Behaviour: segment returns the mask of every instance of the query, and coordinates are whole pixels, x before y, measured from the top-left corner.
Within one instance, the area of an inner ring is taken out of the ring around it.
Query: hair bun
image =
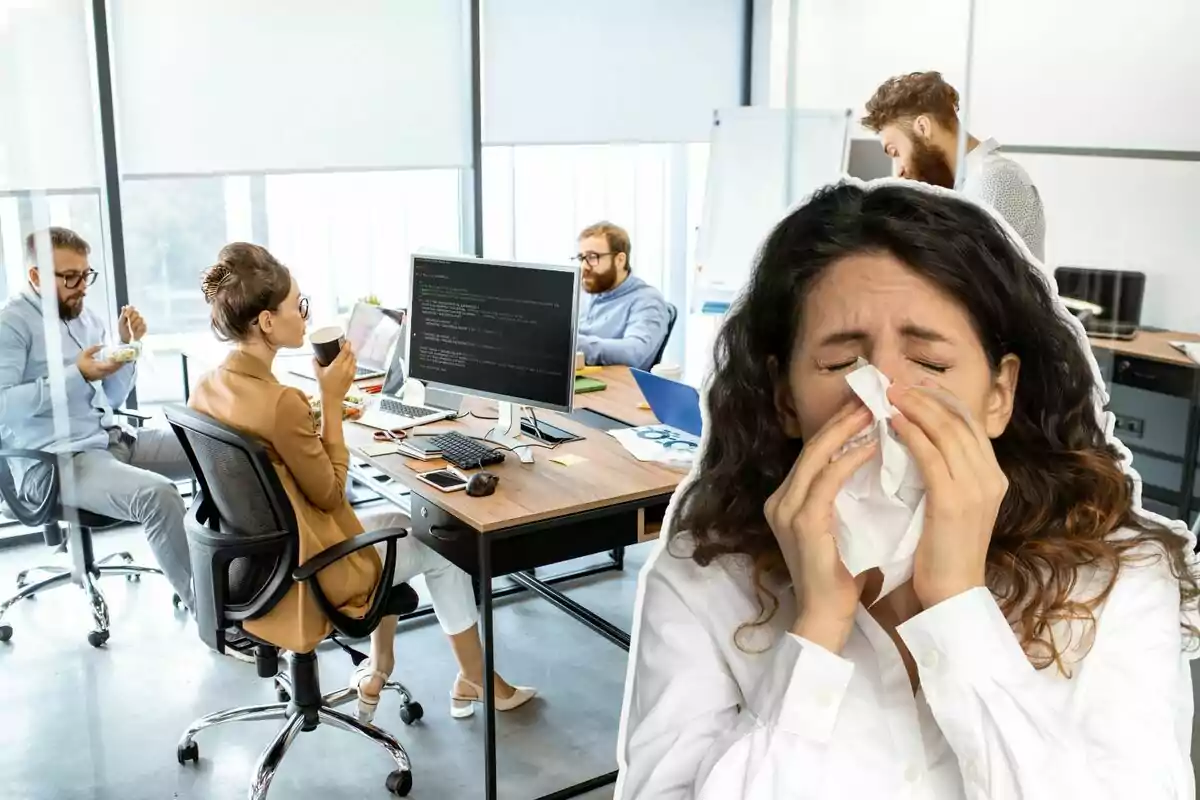
[[[202,289],[206,302],[211,304],[221,290],[230,285],[233,281],[235,273],[235,266],[228,260],[224,259],[205,271],[202,277]]]

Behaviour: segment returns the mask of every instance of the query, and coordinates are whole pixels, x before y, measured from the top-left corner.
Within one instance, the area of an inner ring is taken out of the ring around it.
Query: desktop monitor
[[[497,400],[504,403],[570,412],[573,406],[577,318],[580,276],[576,267],[507,262],[460,256],[414,255],[412,259],[412,297],[408,318],[409,334],[408,375],[432,387]]]

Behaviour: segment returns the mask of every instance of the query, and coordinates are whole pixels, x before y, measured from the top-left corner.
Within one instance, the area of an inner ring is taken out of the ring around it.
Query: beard
[[[583,278],[584,288],[589,294],[598,294],[610,290],[616,282],[617,276],[617,269],[614,267],[603,273],[595,272],[591,276]]]
[[[58,300],[58,311],[60,319],[67,321],[75,319],[82,313],[83,307],[83,296],[81,295],[66,301],[60,298]]]
[[[936,145],[928,143],[919,136],[913,135],[911,139],[913,149],[911,168],[912,178],[919,181],[949,189],[954,189],[955,177],[954,172],[950,167],[946,154],[941,148]]]

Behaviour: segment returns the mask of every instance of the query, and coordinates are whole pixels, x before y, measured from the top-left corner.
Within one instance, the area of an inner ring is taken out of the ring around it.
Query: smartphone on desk
[[[453,492],[465,489],[469,478],[454,468],[444,468],[416,474],[416,478],[444,492]]]

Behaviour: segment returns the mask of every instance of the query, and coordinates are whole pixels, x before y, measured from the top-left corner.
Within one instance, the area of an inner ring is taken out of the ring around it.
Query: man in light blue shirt
[[[669,308],[661,293],[631,272],[631,246],[628,234],[623,228],[609,222],[599,222],[585,229],[579,236],[579,252],[575,257],[581,267],[582,284],[586,294],[581,301],[576,349],[583,352],[587,365],[623,365],[648,370],[654,365],[657,355],[668,335]]]
[[[101,351],[108,339],[101,318],[84,307],[84,299],[97,274],[89,265],[90,245],[71,230],[55,227],[30,235],[26,242],[30,285],[0,308],[0,441],[6,449],[29,449],[59,454],[61,502],[87,511],[142,524],[155,557],[171,585],[187,607],[194,609],[191,566],[184,526],[185,505],[173,481],[192,475],[181,445],[170,430],[127,430],[118,424],[113,410],[126,401],[136,381],[136,363],[110,360]],[[52,469],[47,465],[10,463],[16,487],[29,501],[38,502],[51,490]],[[122,345],[141,340],[147,325],[134,307],[123,308],[118,326]]]

